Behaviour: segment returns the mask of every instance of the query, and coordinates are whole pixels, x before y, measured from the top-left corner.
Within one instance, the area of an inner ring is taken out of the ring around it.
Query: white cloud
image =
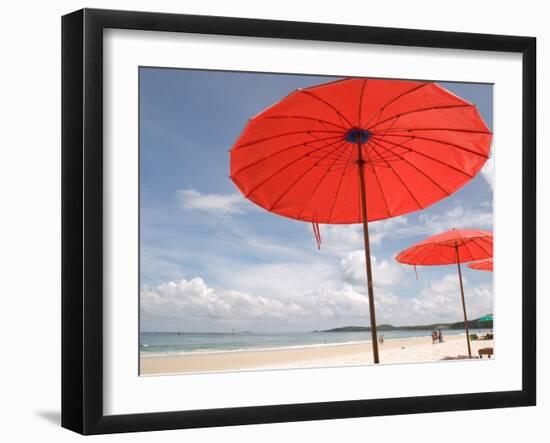
[[[320,230],[322,241],[321,249],[331,252],[337,255],[344,255],[352,251],[363,247],[363,236],[362,225],[356,224],[351,224],[349,225],[320,225]]]
[[[462,304],[460,292],[460,286],[457,274],[448,274],[438,280],[432,281],[428,287],[424,289],[416,299],[418,311],[423,313],[433,315],[437,313],[439,318],[451,321],[461,321],[463,317],[462,312]],[[463,277],[464,291],[464,297],[466,301],[466,309],[468,314],[468,318],[472,319],[480,317],[485,314],[492,312],[493,299],[491,289],[486,287],[468,287],[468,280]]]
[[[182,279],[178,281],[172,281],[153,288],[145,288],[141,293],[142,315],[146,318],[179,318],[184,320],[225,319],[237,319],[244,320],[254,318],[278,318],[285,313],[285,308],[292,310],[292,306],[284,307],[279,300],[262,297],[255,297],[243,292],[231,290],[218,292],[208,286],[201,278],[197,277],[190,280]]]
[[[403,230],[407,229],[408,224],[408,220],[406,216],[401,216],[383,220],[381,220],[369,223],[370,243],[376,245],[381,243],[383,239],[387,237],[391,237],[396,231],[399,232]]]
[[[345,282],[336,287],[320,286],[303,292],[281,293],[275,296],[247,290],[217,290],[208,286],[199,276],[189,280],[184,279],[173,281],[151,288],[144,288],[141,292],[141,318],[143,330],[209,331],[248,330],[304,330],[325,329],[338,326],[369,324],[369,308],[364,279],[357,286],[353,280],[358,276],[351,275],[352,284]],[[406,298],[395,295],[395,291],[379,282],[374,292],[378,324],[411,325],[462,321],[462,311],[458,281],[456,274],[447,274],[443,278],[431,282],[421,290],[416,297]],[[473,319],[492,312],[492,292],[490,287],[469,287],[468,281],[464,281],[468,316]]]
[[[493,157],[492,157],[487,160],[487,161],[481,170],[481,173],[484,178],[492,189],[494,189],[494,161]]]
[[[251,326],[262,327],[295,325],[295,329],[316,328],[328,319],[357,317],[362,318],[368,315],[368,301],[364,295],[356,291],[348,284],[336,290],[318,289],[296,296],[282,294],[278,297],[268,297],[241,291],[229,290],[217,291],[209,287],[201,278],[197,277],[190,280],[183,279],[163,284],[153,288],[144,288],[141,293],[141,302],[142,324],[145,330],[152,329],[162,329],[167,326],[172,329],[209,331],[218,328],[232,328],[245,329]]]
[[[180,205],[183,209],[200,211],[208,213],[212,215],[218,215],[222,216],[242,213],[251,207],[251,203],[238,193],[224,194],[203,194],[193,189],[177,190],[177,198]]]
[[[406,314],[400,319],[394,316],[395,320],[409,324],[426,324],[438,322],[457,322],[463,320],[462,307],[458,275],[454,273],[448,274],[437,280],[431,281],[429,285],[420,291],[418,296],[400,303],[401,310]],[[492,291],[490,287],[469,287],[467,279],[463,278],[467,313],[469,319],[475,319],[493,311],[493,302]]]
[[[282,256],[291,261],[293,259],[297,257],[303,257],[303,251],[291,244],[287,244],[283,241],[279,241],[259,235],[252,230],[242,229],[241,227],[233,226],[229,227],[226,223],[225,227],[233,234],[236,241],[236,247],[242,248],[245,245],[253,249],[257,252],[260,251],[265,256],[269,253]]]
[[[254,263],[236,263],[225,266],[216,267],[217,278],[222,281],[224,286],[246,292],[263,295],[267,297],[282,298],[298,297],[303,294],[322,289],[333,290],[341,285],[339,278],[339,269],[332,263],[325,263],[320,260],[309,262],[294,261],[282,262]]]
[[[410,223],[409,219],[403,216],[369,223],[370,245],[381,245],[385,239],[396,239],[424,235],[431,235],[446,231],[453,228],[476,229],[493,229],[493,219],[492,204],[486,204],[474,209],[457,206],[444,212],[436,213],[419,213],[417,223]],[[350,252],[364,248],[363,229],[361,223],[353,225],[321,225],[322,247],[330,252],[345,258]]]
[[[352,224],[348,225],[320,225],[322,241],[322,248],[339,255],[346,255],[350,252],[364,247],[363,228],[363,224]],[[402,229],[407,225],[407,217],[397,217],[369,223],[369,240],[371,245],[380,245],[385,237],[391,237],[397,230]]]
[[[181,251],[176,251],[180,254],[172,254],[172,250],[165,248],[154,248],[142,246],[141,252],[140,263],[141,269],[146,269],[147,273],[142,273],[142,277],[153,275],[161,281],[177,279],[183,277],[184,273],[182,264],[184,263],[185,258]]]
[[[347,257],[341,260],[342,273],[344,281],[351,284],[365,286],[366,282],[366,270],[364,250],[357,250],[348,254]],[[378,261],[375,257],[371,257],[371,262],[373,277],[374,287],[381,286],[393,286],[400,282],[402,275],[402,271],[401,266],[386,260]]]
[[[493,223],[493,215],[492,210],[485,209],[481,210],[464,209],[463,207],[458,206],[441,214],[419,214],[419,221],[420,223],[416,229],[418,234],[426,233],[431,234],[439,233],[454,228],[462,228],[466,229],[470,228],[479,229],[492,229]]]

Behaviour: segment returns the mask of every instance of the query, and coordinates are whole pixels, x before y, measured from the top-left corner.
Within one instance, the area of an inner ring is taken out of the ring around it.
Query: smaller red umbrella
[[[469,263],[468,266],[469,268],[473,269],[486,271],[493,272],[493,258],[489,258],[491,259],[482,260],[477,262]]]
[[[492,258],[493,254],[493,236],[491,231],[471,230],[452,229],[452,230],[430,237],[399,253],[396,258],[398,262],[411,265],[443,265],[456,264],[458,269],[465,328],[469,357],[471,358],[471,348],[469,336],[468,324],[463,285],[461,268],[460,263]]]

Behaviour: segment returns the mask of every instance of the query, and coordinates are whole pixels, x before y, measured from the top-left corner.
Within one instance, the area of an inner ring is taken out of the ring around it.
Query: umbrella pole
[[[369,306],[372,342],[374,362],[375,364],[379,364],[379,354],[376,323],[374,299],[370,250],[369,234],[367,216],[367,207],[365,186],[364,171],[363,167],[365,163],[362,156],[362,149],[360,139],[358,135],[357,145],[358,151],[358,165],[360,184],[360,191],[364,241],[367,278],[367,283]]]
[[[466,334],[468,353],[469,358],[472,358],[470,339],[468,325],[467,314],[466,310],[464,293],[462,277],[460,262],[459,257],[458,246],[455,246],[456,254],[456,259],[458,270],[461,294],[462,305],[464,318],[464,322]]]

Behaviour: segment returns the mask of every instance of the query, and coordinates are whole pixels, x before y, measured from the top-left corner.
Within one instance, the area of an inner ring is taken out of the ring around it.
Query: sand
[[[312,347],[209,353],[201,353],[167,356],[141,356],[141,375],[236,371],[267,369],[307,368],[316,367],[330,367],[373,364],[371,343],[355,343],[338,345],[321,345]],[[465,334],[445,336],[445,342],[433,344],[431,337],[423,337],[394,340],[387,340],[379,347],[381,364],[387,364],[425,362],[438,361],[446,359],[465,358],[467,354]],[[471,341],[473,356],[478,357],[478,348],[494,347],[493,340]]]

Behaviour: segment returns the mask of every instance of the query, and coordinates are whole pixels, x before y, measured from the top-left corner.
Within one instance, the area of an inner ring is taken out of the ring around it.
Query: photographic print
[[[62,16],[62,427],[84,434],[97,434],[531,406],[536,404],[536,39],[531,37],[148,12],[84,9]]]
[[[235,371],[297,369],[385,364],[440,363],[450,360],[475,361],[495,357],[493,270],[493,84],[432,81],[139,67],[139,242],[140,251],[139,336],[140,376]]]

